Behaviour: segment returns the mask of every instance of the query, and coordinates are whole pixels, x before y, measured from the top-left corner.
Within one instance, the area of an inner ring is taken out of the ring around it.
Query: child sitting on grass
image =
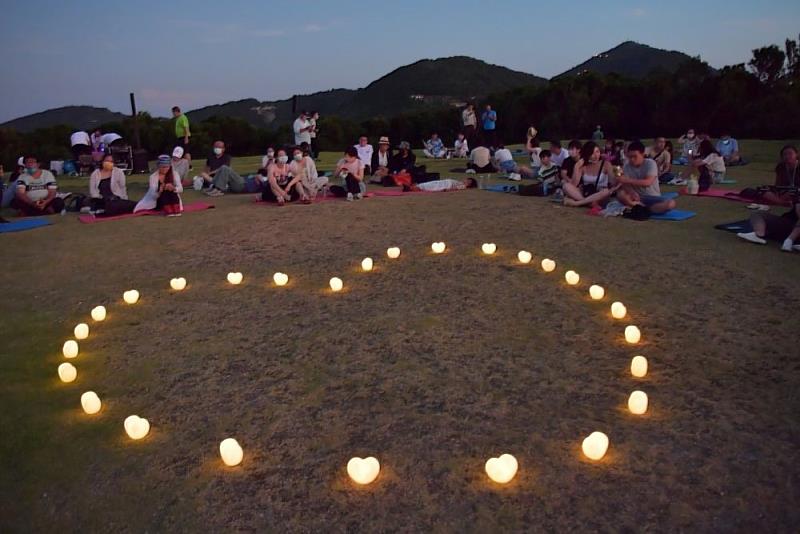
[[[538,170],[535,177],[536,179],[541,180],[542,184],[548,189],[557,186],[559,181],[559,167],[552,163],[551,159],[552,153],[548,150],[542,150],[539,154],[541,165]]]

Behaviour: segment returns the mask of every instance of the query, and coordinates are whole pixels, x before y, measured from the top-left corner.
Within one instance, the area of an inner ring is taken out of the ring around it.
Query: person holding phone
[[[695,130],[690,128],[687,133],[681,136],[677,141],[682,145],[681,152],[681,156],[672,163],[679,165],[688,165],[698,154],[700,139],[695,135]]]

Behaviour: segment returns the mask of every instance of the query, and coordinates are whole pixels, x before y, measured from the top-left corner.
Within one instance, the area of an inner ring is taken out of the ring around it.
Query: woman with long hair
[[[599,205],[606,202],[615,190],[610,185],[613,168],[610,162],[604,159],[600,149],[595,142],[589,141],[581,147],[580,158],[575,165],[571,178],[562,184],[562,189],[565,195],[563,204],[574,207],[589,205]]]

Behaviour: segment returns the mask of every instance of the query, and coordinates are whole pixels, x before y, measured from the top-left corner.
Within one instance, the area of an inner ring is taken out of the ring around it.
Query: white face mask
[[[274,151],[271,151],[271,150],[267,152],[267,156],[271,158],[274,157]]]
[[[288,161],[288,156],[283,155],[278,157],[277,160],[279,163],[284,164]]]
[[[294,160],[299,162],[300,161],[302,160],[303,156],[302,154],[298,153],[299,154],[294,154]]]
[[[215,147],[214,146],[213,151],[215,155],[220,155],[223,153],[223,149],[219,147]]]

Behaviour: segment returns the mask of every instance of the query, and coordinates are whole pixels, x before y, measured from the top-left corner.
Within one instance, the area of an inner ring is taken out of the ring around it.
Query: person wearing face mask
[[[277,202],[279,206],[283,206],[287,202],[301,198],[304,203],[309,203],[310,199],[298,185],[303,176],[291,176],[287,152],[283,149],[279,149],[276,153],[275,162],[270,165],[267,170],[267,183],[262,195],[262,200],[268,202]]]
[[[744,164],[739,153],[739,148],[738,141],[732,137],[728,132],[723,132],[715,147],[717,151],[723,158],[726,165],[732,166]]]
[[[24,160],[25,172],[18,177],[16,184],[16,191],[15,196],[11,203],[11,207],[15,208],[24,216],[48,215],[61,212],[64,208],[64,200],[57,197],[57,182],[51,171],[40,169],[36,156],[27,156]]]
[[[603,206],[615,190],[611,186],[611,178],[613,171],[613,167],[610,162],[602,157],[600,147],[592,140],[583,145],[580,151],[580,158],[575,165],[572,175],[561,184],[564,195],[564,205],[574,207],[590,205],[595,206]]]
[[[309,145],[305,143],[293,150],[293,158],[289,165],[289,172],[293,178],[299,179],[296,186],[300,192],[301,198],[305,201],[314,199],[320,191],[322,191],[329,181],[327,177],[319,175],[315,164],[309,153]]]
[[[163,210],[169,217],[177,217],[181,215],[182,205],[180,194],[183,190],[181,181],[173,170],[170,155],[160,155],[158,159],[158,166],[156,171],[149,176],[149,188],[146,194],[135,206],[134,212],[156,209]]]
[[[205,170],[202,176],[205,182],[211,184],[206,193],[209,196],[223,196],[225,192],[240,193],[244,191],[245,187],[245,180],[232,169],[232,162],[231,158],[225,151],[225,143],[219,140],[214,142],[213,149],[213,153],[208,157]]]
[[[344,156],[337,164],[334,174],[343,179],[345,185],[346,199],[350,201],[363,198],[364,188],[362,188],[365,167],[355,147],[349,147],[344,151]]]
[[[698,151],[700,140],[695,134],[695,129],[689,129],[686,134],[682,135],[677,141],[682,145],[680,157],[673,161],[674,164],[681,165],[687,165],[698,155]]]
[[[114,166],[113,158],[110,154],[103,158],[100,168],[93,171],[89,179],[89,205],[81,209],[98,215],[113,216],[133,212],[137,204],[128,199],[125,174],[122,170]]]

